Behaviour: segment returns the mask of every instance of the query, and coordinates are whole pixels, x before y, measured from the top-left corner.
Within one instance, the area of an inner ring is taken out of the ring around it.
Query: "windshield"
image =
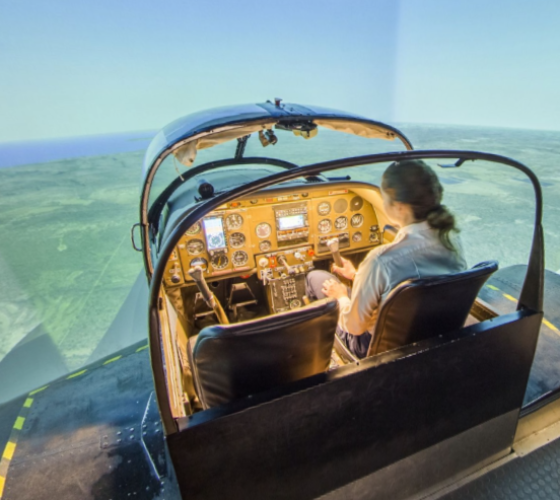
[[[247,139],[240,159],[256,159],[253,163],[246,165],[235,170],[231,170],[240,147],[239,140],[233,140],[197,151],[196,158],[190,167],[186,167],[172,154],[167,156],[155,174],[149,195],[149,212],[155,202],[172,196],[171,190],[164,194],[164,190],[183,175],[187,179],[196,168],[224,159],[232,160],[231,164],[216,166],[212,173],[203,173],[185,183],[176,182],[177,190],[180,186],[181,191],[194,187],[199,179],[211,176],[217,190],[221,190],[221,183],[230,186],[273,173],[280,168],[287,168],[336,159],[388,151],[402,151],[406,149],[401,141],[390,141],[367,138],[330,130],[321,127],[314,138],[306,139],[290,131],[273,129],[276,140],[274,144],[267,140],[262,143],[258,133],[251,134]],[[258,160],[263,158],[277,160],[286,164],[282,167],[271,165],[264,169],[264,163]],[[229,173],[242,171],[251,170],[253,175],[232,180]]]

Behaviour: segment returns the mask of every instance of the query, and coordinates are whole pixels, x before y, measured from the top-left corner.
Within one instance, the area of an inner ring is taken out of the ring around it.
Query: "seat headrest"
[[[209,338],[222,338],[252,335],[262,332],[283,329],[288,329],[292,326],[307,322],[319,317],[325,316],[330,317],[334,313],[338,314],[338,300],[327,297],[300,308],[267,316],[262,318],[226,325],[213,325],[205,328],[199,333],[194,350],[196,356],[197,348],[202,341]]]
[[[493,260],[480,263],[467,270],[455,273],[423,278],[417,278],[405,281],[399,284],[389,295],[390,296],[403,290],[401,288],[420,287],[428,287],[436,285],[442,285],[446,283],[450,284],[463,281],[471,280],[475,280],[478,278],[487,277],[494,273],[498,268],[498,262]]]
[[[401,283],[391,291],[380,308],[368,354],[373,355],[459,329],[464,325],[476,297],[487,278],[498,269],[498,262],[488,261],[479,264],[468,270],[456,273],[431,277],[411,279]]]

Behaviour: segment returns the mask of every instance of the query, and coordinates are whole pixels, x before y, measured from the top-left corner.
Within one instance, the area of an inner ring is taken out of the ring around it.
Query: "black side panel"
[[[526,392],[523,407],[529,406],[533,402],[560,388],[560,275],[550,271],[545,271],[544,292],[544,317],[537,346],[535,357]],[[527,270],[527,265],[517,265],[498,270],[488,281],[481,291],[479,297],[490,304],[501,314],[505,314],[515,311]]]
[[[329,381],[228,415],[226,406],[215,412],[216,418],[205,421],[204,412],[191,420],[190,428],[168,437],[168,444],[184,498],[209,500],[226,498],[311,499],[337,488],[484,422],[521,407],[542,315],[521,311],[473,326],[451,339],[429,341],[430,347],[404,348],[369,359],[343,376],[332,375]],[[503,443],[493,443],[494,447],[505,449],[511,444],[515,430],[515,420]],[[472,444],[485,448],[486,442]]]

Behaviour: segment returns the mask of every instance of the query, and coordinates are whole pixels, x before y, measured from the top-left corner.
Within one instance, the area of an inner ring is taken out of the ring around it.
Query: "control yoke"
[[[195,282],[199,290],[199,291],[207,305],[213,310],[217,317],[220,324],[229,324],[229,321],[220,303],[210,290],[206,281],[203,275],[203,270],[200,266],[196,266],[189,269],[188,273]]]
[[[337,237],[330,239],[326,242],[326,244],[330,250],[334,260],[334,263],[339,267],[343,267],[344,265],[339,250],[339,241]]]

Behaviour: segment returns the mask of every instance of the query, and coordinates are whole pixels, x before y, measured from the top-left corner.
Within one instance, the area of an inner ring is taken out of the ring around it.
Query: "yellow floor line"
[[[103,365],[106,365],[113,362],[118,360],[122,358],[122,355],[119,355],[104,362]]]
[[[17,444],[17,443],[10,440],[9,440],[5,447],[2,457],[2,459],[6,459],[11,461],[13,457]]]
[[[47,388],[48,388],[48,385],[46,385],[33,391],[29,393],[30,396],[34,395],[40,392],[41,392]]]
[[[513,302],[517,303],[518,301],[517,299],[510,295],[503,292],[498,288],[492,285],[485,285],[489,288],[496,291],[500,291],[502,294],[504,298]],[[543,317],[542,323],[556,333],[560,335],[560,329],[557,327],[552,323],[550,321]]]
[[[146,345],[142,346],[137,349],[136,348],[136,352],[139,352],[148,348],[148,347],[147,343]]]
[[[13,428],[18,430],[22,430],[25,419],[24,417],[18,416],[14,425]]]
[[[560,334],[560,330],[554,325],[547,320],[543,318],[543,324],[544,324],[549,328],[559,334]]]
[[[66,377],[67,379],[71,379],[79,376],[82,375],[87,372],[87,369],[86,369],[79,371],[72,374]]]
[[[27,397],[24,402],[15,421],[10,435],[0,458],[0,500],[2,499],[4,494],[8,471],[16,450],[19,437],[23,429],[26,419],[34,400],[33,398]],[[29,393],[29,396],[45,390],[48,386],[45,386]]]

